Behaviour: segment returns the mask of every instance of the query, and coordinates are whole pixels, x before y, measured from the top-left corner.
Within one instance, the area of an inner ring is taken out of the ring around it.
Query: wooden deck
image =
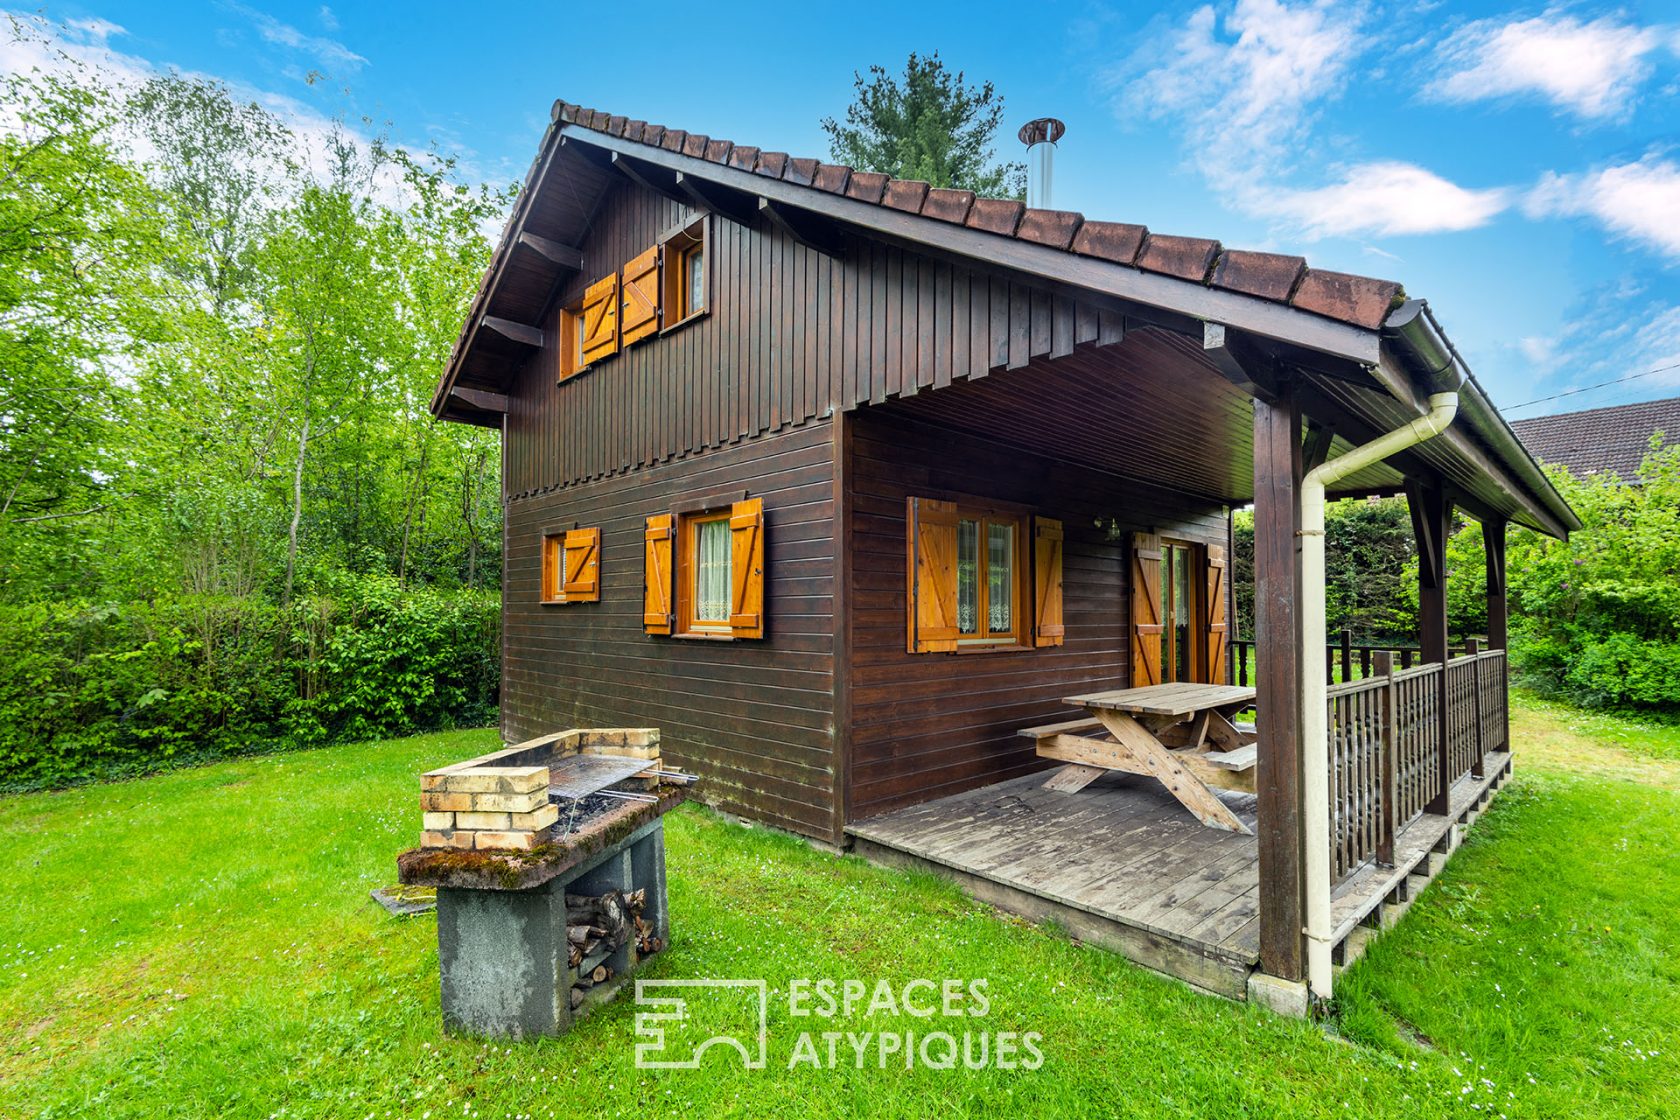
[[[1259,965],[1258,860],[1256,837],[1204,827],[1153,779],[1111,773],[1072,795],[1045,789],[1043,771],[868,819],[848,827],[855,852],[885,866],[928,868],[953,879],[971,896],[1036,921],[1054,920],[1073,936],[1119,952],[1133,961],[1228,998],[1246,999],[1249,974]],[[1352,961],[1375,929],[1391,923],[1440,865],[1510,770],[1509,754],[1489,754],[1484,778],[1467,775],[1453,786],[1449,815],[1424,814],[1397,835],[1395,867],[1365,864],[1337,886],[1333,907],[1339,963]],[[1219,798],[1251,828],[1256,824],[1256,797],[1219,790]]]

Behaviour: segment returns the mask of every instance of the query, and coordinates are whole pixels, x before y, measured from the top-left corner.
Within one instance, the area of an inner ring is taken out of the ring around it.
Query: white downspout
[[[1430,439],[1446,429],[1458,410],[1457,392],[1430,395],[1426,415],[1307,472],[1301,489],[1302,605],[1303,647],[1309,655],[1300,680],[1302,748],[1305,753],[1303,795],[1308,983],[1314,997],[1327,1000],[1332,996],[1329,767],[1328,748],[1327,681],[1312,654],[1327,647],[1325,583],[1325,493],[1329,486],[1400,451]]]

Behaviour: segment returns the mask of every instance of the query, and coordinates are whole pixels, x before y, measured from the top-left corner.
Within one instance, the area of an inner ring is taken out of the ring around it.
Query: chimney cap
[[[1040,143],[1055,143],[1065,134],[1066,126],[1061,120],[1049,116],[1033,120],[1022,126],[1018,133],[1018,137],[1023,144],[1030,147]]]

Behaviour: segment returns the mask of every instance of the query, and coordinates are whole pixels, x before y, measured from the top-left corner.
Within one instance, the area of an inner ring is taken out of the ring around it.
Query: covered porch
[[[1105,472],[1122,498],[1134,481],[1232,507],[1253,503],[1256,577],[1253,594],[1256,658],[1251,789],[1210,791],[1251,834],[1206,825],[1155,776],[1118,767],[1091,782],[1046,786],[1052,753],[1026,774],[1017,756],[987,782],[851,817],[845,831],[858,853],[886,865],[923,867],[951,877],[976,897],[1036,920],[1054,920],[1072,934],[1211,992],[1308,1010],[1309,904],[1328,899],[1329,924],[1312,927],[1338,967],[1358,956],[1371,934],[1399,917],[1509,776],[1504,539],[1509,523],[1562,534],[1573,517],[1519,451],[1495,446],[1485,426],[1504,424],[1468,382],[1467,405],[1446,432],[1363,465],[1333,484],[1329,497],[1406,496],[1415,537],[1420,605],[1414,664],[1377,650],[1361,679],[1336,683],[1326,641],[1304,625],[1303,494],[1313,470],[1429,411],[1416,352],[1382,341],[1373,365],[1300,364],[1302,353],[1205,328],[1197,347],[1180,333],[1150,326],[1112,344],[886,404],[893,413],[959,432],[997,434],[1027,450]],[[1223,620],[1213,618],[1182,663],[1200,675],[1182,678],[1140,621],[1141,561],[1158,562],[1162,532],[1145,517],[1126,533],[1126,585],[1115,621],[1130,632],[1131,655],[1112,677],[1058,691],[1041,711],[1016,718],[1012,731],[1067,716],[1077,693],[1177,679],[1236,684]],[[1488,611],[1485,637],[1449,646],[1445,550],[1455,511],[1481,521],[1485,543]],[[1308,789],[1314,770],[1328,775],[1328,809],[1320,816]],[[1312,739],[1302,694],[1316,695],[1324,737]],[[1322,853],[1329,882],[1315,898],[1311,866]],[[1309,672],[1331,684],[1308,689]]]

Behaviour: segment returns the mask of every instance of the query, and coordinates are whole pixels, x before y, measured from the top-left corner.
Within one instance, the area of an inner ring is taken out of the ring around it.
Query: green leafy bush
[[[11,670],[0,682],[0,786],[38,787],[149,770],[186,760],[494,722],[499,686],[499,602],[495,593],[401,588],[390,578],[338,576],[285,608],[253,599],[204,595],[122,604],[38,603],[0,607],[0,658]]]

